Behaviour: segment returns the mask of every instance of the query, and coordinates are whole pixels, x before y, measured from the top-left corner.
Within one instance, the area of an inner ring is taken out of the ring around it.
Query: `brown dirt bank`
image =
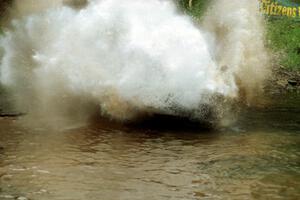
[[[269,79],[268,79],[266,84],[265,91],[268,94],[284,94],[288,92],[300,92],[300,71],[298,70],[290,70],[283,67],[279,65],[276,65],[272,67],[272,74]]]

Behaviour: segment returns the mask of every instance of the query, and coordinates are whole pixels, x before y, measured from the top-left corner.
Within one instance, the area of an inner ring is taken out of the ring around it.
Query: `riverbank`
[[[300,70],[291,70],[279,65],[274,65],[276,66],[272,66],[272,72],[271,76],[267,79],[265,87],[265,93],[270,94],[284,94],[290,92],[300,92]]]

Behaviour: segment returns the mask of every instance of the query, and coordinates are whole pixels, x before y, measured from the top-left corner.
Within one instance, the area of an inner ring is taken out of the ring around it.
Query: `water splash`
[[[220,0],[213,6],[225,16],[217,17],[209,11],[202,27],[197,27],[189,17],[179,13],[173,1],[154,0],[150,1],[128,0],[91,0],[87,6],[80,10],[73,9],[58,1],[46,10],[44,0],[40,9],[35,8],[33,14],[27,11],[22,17],[12,22],[12,26],[0,40],[0,44],[3,54],[1,61],[1,82],[11,87],[16,95],[17,107],[41,118],[55,119],[59,117],[68,118],[85,119],[93,113],[98,112],[117,120],[125,120],[132,119],[144,113],[160,113],[176,115],[183,113],[193,113],[193,117],[201,118],[207,114],[202,105],[210,107],[216,107],[215,96],[221,96],[227,98],[237,97],[240,90],[238,86],[245,87],[253,83],[245,81],[243,74],[256,74],[257,67],[264,58],[265,54],[261,54],[256,57],[256,52],[263,52],[263,35],[260,29],[253,31],[255,26],[259,24],[260,16],[253,13],[255,2],[233,0],[232,5]],[[256,85],[262,78],[254,78]],[[255,44],[247,42],[257,40]],[[221,5],[225,6],[222,13]],[[252,90],[257,88],[248,86]],[[231,9],[232,13],[226,13]]]
[[[217,0],[206,14],[203,24],[202,23],[203,28],[209,32],[214,44],[212,51],[215,56],[215,60],[218,65],[227,66],[229,73],[235,75],[235,81],[239,88],[239,97],[244,99],[248,103],[256,102],[259,95],[262,91],[266,79],[271,73],[269,67],[269,55],[268,51],[265,47],[265,32],[263,19],[258,9],[259,5],[258,1],[254,0],[234,0],[230,1],[222,0]]]

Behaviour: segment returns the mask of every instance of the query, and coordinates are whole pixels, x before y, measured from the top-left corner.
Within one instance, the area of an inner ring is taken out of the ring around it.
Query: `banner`
[[[296,1],[288,0],[259,0],[260,2],[260,12],[268,16],[280,16],[294,18],[300,18],[300,3],[296,3]]]

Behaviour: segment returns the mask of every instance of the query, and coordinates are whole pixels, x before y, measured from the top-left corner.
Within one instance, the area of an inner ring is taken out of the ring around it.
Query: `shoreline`
[[[279,65],[276,65],[272,67],[271,75],[266,81],[265,88],[265,93],[268,94],[286,94],[290,92],[300,92],[300,71],[298,70],[290,70]]]

